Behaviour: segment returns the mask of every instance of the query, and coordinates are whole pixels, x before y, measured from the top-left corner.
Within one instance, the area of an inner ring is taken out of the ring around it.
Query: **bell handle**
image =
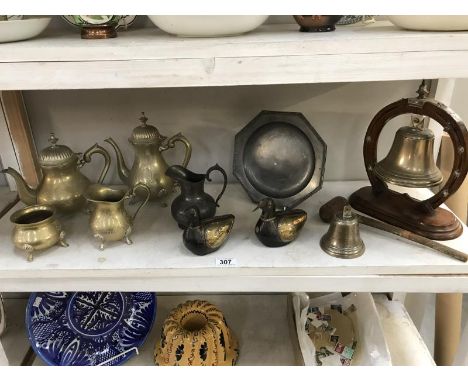
[[[434,210],[447,200],[448,197],[456,192],[462,184],[468,171],[468,160],[466,160],[468,149],[468,131],[465,125],[461,119],[455,112],[445,105],[431,98],[413,98],[409,99],[402,99],[386,106],[376,114],[369,126],[365,136],[363,150],[366,171],[374,192],[377,194],[389,188],[384,181],[377,177],[374,171],[375,166],[377,162],[377,151],[378,141],[380,134],[387,122],[396,117],[405,114],[416,114],[429,117],[439,123],[450,137],[454,148],[454,157],[452,171],[446,183],[435,195],[428,199],[420,202],[422,208],[429,210]]]
[[[151,192],[149,188],[149,187],[142,183],[137,183],[132,189],[128,191],[125,197],[129,199],[136,197],[136,189],[141,188],[142,188],[146,191],[147,195],[146,197],[140,204],[131,218],[132,222],[133,222],[140,211],[148,202],[150,197]]]
[[[101,154],[104,158],[105,163],[97,183],[102,183],[104,180],[110,167],[110,165],[111,159],[109,154],[106,149],[96,143],[83,154],[82,159],[80,162],[81,167],[87,163],[90,163],[92,159],[91,156],[94,154]]]
[[[227,186],[227,175],[225,171],[219,164],[215,164],[214,166],[210,167],[207,171],[205,176],[207,180],[211,182],[210,173],[214,171],[219,171],[223,176],[223,186],[221,191],[215,201],[216,206],[219,207],[218,203],[221,198],[223,195]]]
[[[191,144],[185,136],[180,133],[178,133],[172,137],[168,139],[166,145],[164,145],[160,146],[160,151],[165,151],[171,148],[175,148],[175,142],[179,141],[183,143],[185,147],[185,154],[184,159],[182,163],[182,167],[186,168],[190,160],[192,151],[192,147]]]

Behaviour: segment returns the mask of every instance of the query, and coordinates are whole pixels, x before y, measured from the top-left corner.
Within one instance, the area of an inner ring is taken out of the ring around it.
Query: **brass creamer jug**
[[[90,204],[90,227],[94,237],[99,241],[99,249],[103,250],[107,242],[124,240],[128,245],[132,244],[130,237],[134,221],[141,208],[148,202],[150,191],[148,187],[142,184],[138,184],[131,189],[116,189],[97,184],[89,186],[85,194],[86,198]],[[124,201],[135,197],[135,192],[137,188],[142,188],[146,193],[146,199],[142,201],[140,205],[132,217],[128,214],[125,208]]]
[[[70,213],[79,210],[85,206],[86,201],[83,195],[87,187],[91,183],[89,179],[80,172],[80,168],[91,161],[91,156],[96,153],[103,155],[105,162],[104,167],[99,178],[98,182],[101,183],[105,177],[110,165],[110,156],[106,150],[100,146],[96,144],[86,151],[83,155],[81,159],[68,146],[56,144],[58,140],[52,132],[49,139],[50,146],[41,151],[39,157],[39,161],[43,175],[38,186],[34,189],[27,185],[25,181],[17,171],[10,168],[1,171],[13,177],[16,182],[18,193],[22,202],[27,205],[49,205],[54,207],[58,211],[64,213]]]
[[[150,190],[150,200],[159,199],[165,197],[173,191],[174,187],[174,182],[166,173],[168,166],[162,154],[162,152],[175,147],[175,142],[180,141],[185,145],[185,155],[182,166],[186,168],[191,156],[191,144],[183,135],[179,133],[168,139],[165,136],[161,135],[156,127],[146,124],[147,120],[143,112],[140,120],[142,124],[134,129],[129,140],[135,151],[133,164],[130,170],[126,165],[121,150],[113,139],[109,137],[105,141],[113,146],[117,157],[118,173],[122,181],[130,187],[133,187],[139,183],[146,185]]]

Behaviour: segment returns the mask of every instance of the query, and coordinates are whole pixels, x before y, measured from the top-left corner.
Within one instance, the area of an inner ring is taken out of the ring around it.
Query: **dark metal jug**
[[[168,168],[165,174],[175,180],[180,186],[181,190],[181,194],[173,200],[171,207],[171,211],[172,215],[182,229],[189,225],[191,218],[187,212],[190,207],[196,207],[199,212],[199,218],[204,219],[214,217],[218,206],[218,202],[222,196],[227,186],[227,176],[225,171],[217,164],[208,169],[206,174],[197,174],[179,165],[175,165]],[[204,191],[205,180],[211,181],[210,173],[217,170],[224,176],[224,181],[222,189],[216,200]]]

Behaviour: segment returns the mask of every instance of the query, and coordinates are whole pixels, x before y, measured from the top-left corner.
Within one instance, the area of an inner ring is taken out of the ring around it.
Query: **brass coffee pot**
[[[424,127],[424,118],[412,117],[413,126],[409,126],[401,127],[397,132],[394,141],[388,154],[383,160],[377,163],[374,169],[376,175],[386,182],[406,187],[427,188],[439,185],[444,180],[441,172],[437,167],[433,156],[434,140],[434,133],[429,129]]]
[[[130,170],[126,165],[121,151],[115,141],[110,137],[104,140],[114,148],[117,157],[118,173],[122,181],[130,187],[140,183],[145,185],[151,190],[150,199],[153,200],[163,198],[172,192],[174,188],[174,183],[172,179],[165,174],[168,166],[162,154],[162,152],[175,147],[175,142],[182,142],[185,146],[185,155],[182,166],[186,167],[190,159],[192,150],[190,142],[180,133],[179,133],[168,139],[165,136],[161,135],[156,127],[145,123],[148,121],[143,112],[140,120],[142,124],[134,129],[130,138],[128,139],[134,148],[135,152],[133,164]],[[144,197],[144,195],[140,195],[141,191],[137,191],[139,197]]]
[[[96,144],[94,145],[84,153],[81,159],[68,146],[56,144],[58,140],[52,132],[49,139],[51,146],[42,150],[39,156],[39,161],[43,176],[38,186],[34,189],[30,187],[16,170],[9,168],[1,171],[13,177],[16,183],[19,196],[22,202],[27,205],[33,205],[37,204],[54,206],[57,211],[64,213],[71,213],[81,209],[85,206],[86,201],[83,195],[87,187],[91,183],[89,179],[82,174],[79,169],[91,161],[91,156],[96,153],[103,155],[105,160],[104,167],[99,178],[98,182],[101,183],[105,177],[110,165],[110,155],[104,148]]]

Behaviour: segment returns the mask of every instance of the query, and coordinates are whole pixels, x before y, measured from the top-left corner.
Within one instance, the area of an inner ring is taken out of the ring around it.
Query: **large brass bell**
[[[343,211],[338,213],[330,225],[327,233],[321,238],[320,243],[321,248],[327,253],[332,256],[340,258],[350,259],[358,257],[364,253],[365,247],[359,233],[359,222],[357,216],[352,212],[352,208],[348,205],[343,208]]]
[[[435,164],[433,155],[434,141],[434,134],[430,129],[424,128],[422,123],[417,119],[413,119],[413,126],[402,127],[397,131],[394,141],[388,154],[383,160],[377,163],[374,169],[376,175],[384,181],[390,183],[406,187],[425,188],[432,187],[440,184],[443,180],[442,174]]]
[[[423,81],[418,90],[418,98],[404,98],[387,105],[374,116],[365,134],[363,149],[365,167],[371,186],[362,187],[349,196],[349,204],[356,210],[377,219],[433,240],[453,240],[463,233],[463,226],[457,217],[450,211],[440,206],[460,188],[468,172],[468,162],[465,157],[468,152],[468,130],[459,116],[451,109],[439,101],[427,97],[429,93],[426,81]],[[422,123],[424,118],[430,118],[439,124],[449,136],[453,146],[453,156],[452,169],[444,184],[437,193],[424,200],[413,199],[405,191],[393,190],[386,186],[386,182],[411,187],[429,187],[441,183],[442,177],[435,165],[433,156],[434,136]],[[402,128],[397,133],[392,147],[387,157],[378,164],[376,160],[379,138],[382,131],[390,120],[408,114],[413,115],[413,126]]]

